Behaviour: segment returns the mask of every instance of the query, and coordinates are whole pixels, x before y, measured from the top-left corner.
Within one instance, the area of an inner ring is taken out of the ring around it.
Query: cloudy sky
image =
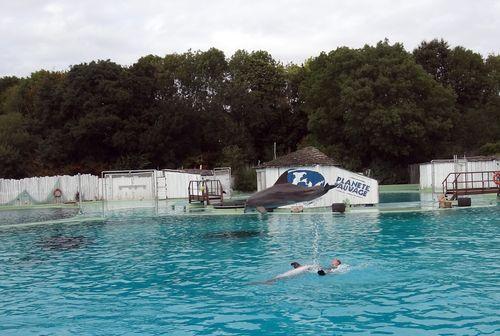
[[[491,53],[500,53],[500,0],[287,0],[115,0],[59,0],[52,1],[30,0],[0,0],[0,76],[10,75],[25,76],[38,69],[67,70],[70,65],[98,59],[109,59],[124,65],[129,65],[142,56],[149,54],[164,55],[168,53],[207,49],[211,47],[222,49],[228,56],[238,49],[264,49],[283,62],[301,63],[306,58],[340,46],[359,47],[387,38],[392,42],[402,42],[409,51],[423,40],[442,37],[453,46],[461,45],[479,52],[486,56]]]

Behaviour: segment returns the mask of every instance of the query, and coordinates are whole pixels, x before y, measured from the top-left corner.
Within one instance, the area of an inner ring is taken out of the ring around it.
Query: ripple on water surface
[[[92,335],[96,334],[121,335],[129,333],[194,335],[207,334],[398,334],[455,335],[498,334],[500,241],[499,207],[422,213],[347,215],[343,216],[319,215],[221,216],[189,216],[114,218],[99,222],[68,225],[58,224],[45,227],[11,228],[0,230],[0,334],[19,335],[62,334]],[[320,277],[312,273],[270,285],[253,284],[289,270],[291,260],[309,264],[316,259],[325,266],[332,257],[339,257],[348,266],[348,272]]]

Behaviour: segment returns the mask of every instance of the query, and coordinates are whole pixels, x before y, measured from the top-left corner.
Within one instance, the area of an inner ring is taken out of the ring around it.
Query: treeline
[[[500,55],[491,55],[485,59],[479,54],[462,47],[451,48],[443,39],[423,43],[410,54],[398,43],[392,45],[387,41],[359,49],[340,48],[307,60],[303,65],[283,65],[265,51],[238,51],[228,59],[221,50],[143,57],[127,68],[108,60],[74,65],[67,72],[39,71],[26,78],[0,77],[0,177],[19,177],[68,173],[98,173],[103,170],[124,169],[232,166],[243,177],[246,167],[272,159],[273,143],[277,143],[278,154],[283,154],[305,145],[315,145],[354,171],[370,170],[383,183],[406,182],[408,164],[459,154],[491,154],[500,151]]]

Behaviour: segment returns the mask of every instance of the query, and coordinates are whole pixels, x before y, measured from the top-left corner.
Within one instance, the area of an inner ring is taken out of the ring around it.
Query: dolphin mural
[[[255,209],[261,213],[265,213],[269,210],[272,210],[281,206],[289,205],[301,202],[306,202],[311,201],[324,195],[330,190],[336,187],[336,185],[331,186],[327,183],[324,185],[317,185],[310,187],[300,186],[289,182],[288,173],[292,170],[286,170],[278,179],[274,185],[266,189],[259,191],[248,198],[245,204],[245,212],[251,209]]]

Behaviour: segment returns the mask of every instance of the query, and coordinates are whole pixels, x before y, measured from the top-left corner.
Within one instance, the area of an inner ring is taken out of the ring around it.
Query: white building
[[[104,191],[103,195],[105,200],[137,200],[160,199],[158,200],[171,199],[188,198],[188,188],[191,181],[210,180],[219,180],[225,193],[225,197],[230,197],[232,189],[231,180],[231,168],[216,168],[213,170],[191,169],[179,170],[166,169],[162,170],[142,170],[120,171],[111,171],[102,173],[103,187]]]
[[[420,189],[427,190],[437,193],[441,193],[443,188],[443,182],[450,173],[468,173],[470,178],[472,172],[487,172],[500,171],[500,163],[496,157],[479,157],[459,158],[455,155],[454,159],[444,160],[433,160],[427,163],[423,163],[419,165],[419,173]],[[479,179],[479,174],[475,174],[474,179],[475,180]],[[462,179],[466,175],[464,174],[458,178]],[[488,177],[492,179],[492,175]]]
[[[256,168],[257,176],[257,187],[258,191],[271,187],[276,181],[285,171],[290,170],[288,174],[288,181],[296,185],[307,186],[323,185],[327,183],[330,185],[338,184],[338,187],[331,190],[325,195],[304,205],[304,207],[326,207],[330,206],[334,203],[348,203],[353,205],[372,204],[377,204],[379,200],[378,182],[371,178],[340,168],[338,164],[332,159],[314,147],[307,147],[260,165]]]

